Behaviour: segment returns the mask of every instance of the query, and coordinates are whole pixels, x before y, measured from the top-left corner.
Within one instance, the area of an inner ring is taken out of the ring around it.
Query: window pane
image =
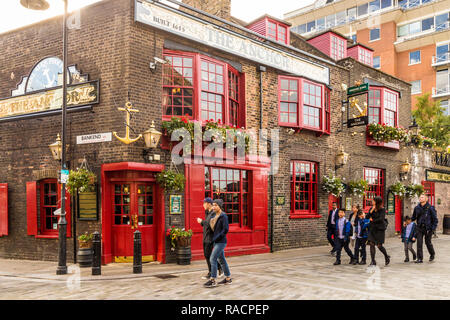
[[[370,40],[376,40],[380,38],[380,30],[379,28],[375,28],[375,29],[370,30]]]
[[[370,13],[380,10],[380,0],[375,0],[371,2],[370,1],[369,7],[369,11]]]
[[[381,8],[383,9],[389,7],[393,6],[392,5],[392,0],[381,0]]]
[[[421,21],[416,21],[418,22],[411,23],[409,26],[409,33],[412,34],[416,33],[421,32]]]
[[[413,51],[415,52],[410,52],[409,59],[409,63],[412,64],[420,63],[421,59],[421,52],[419,51]]]
[[[326,28],[325,25],[325,17],[321,18],[316,20],[316,30],[319,31],[324,30]]]
[[[373,60],[373,66],[374,68],[378,68],[382,67],[380,65],[380,57],[378,56],[379,57],[374,57]]]
[[[398,28],[398,37],[400,37],[407,36],[409,32],[409,25],[404,25],[399,27]]]
[[[355,7],[351,8],[350,7],[347,11],[348,21],[350,22],[356,19],[357,13],[357,8]]]
[[[422,20],[422,31],[426,31],[427,30],[432,29],[432,28],[434,24],[434,17],[433,17],[426,19]]]
[[[338,25],[345,24],[346,22],[346,11],[341,11],[336,14],[336,25]]]
[[[315,19],[314,21],[308,22],[307,25],[307,32],[313,31],[315,28]]]
[[[436,30],[441,30],[445,29],[449,27],[449,13],[444,13],[446,14],[439,15],[435,17],[435,20]]]
[[[336,25],[335,22],[335,15],[333,14],[326,17],[326,28],[334,27]]]
[[[367,14],[368,12],[368,3],[365,3],[365,4],[358,6],[358,16],[362,16]]]

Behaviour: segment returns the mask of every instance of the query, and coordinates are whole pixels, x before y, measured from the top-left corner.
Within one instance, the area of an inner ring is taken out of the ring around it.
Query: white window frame
[[[414,65],[421,64],[421,50],[417,50],[409,52],[409,62],[408,66]],[[419,58],[418,62],[416,62],[412,63],[411,60],[411,54],[413,53],[417,53],[415,52],[419,52]]]
[[[411,82],[411,95],[419,94],[423,93],[422,92],[421,80],[416,80]],[[414,86],[413,84],[418,82],[419,84],[419,91],[413,91]]]
[[[373,68],[377,69],[381,69],[381,56],[374,56],[373,59],[373,64],[372,62]],[[377,67],[375,67],[375,58],[378,58],[379,60],[379,66]]]
[[[381,39],[381,28],[372,28],[374,29],[370,29],[369,32],[369,42],[372,42],[377,41]],[[378,29],[379,31],[379,37],[375,39],[370,39],[371,35],[371,31],[374,30],[375,30]]]

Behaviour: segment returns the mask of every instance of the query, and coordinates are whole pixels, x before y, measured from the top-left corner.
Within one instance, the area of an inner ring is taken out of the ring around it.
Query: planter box
[[[368,131],[366,131],[366,144],[367,146],[376,147],[380,147],[395,150],[400,150],[400,145],[399,141],[381,142],[379,142],[373,139],[370,135]]]

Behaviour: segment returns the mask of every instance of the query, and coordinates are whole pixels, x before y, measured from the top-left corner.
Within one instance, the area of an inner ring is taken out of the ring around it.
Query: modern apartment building
[[[427,92],[431,93],[433,98],[440,102],[446,113],[450,115],[450,0],[323,0],[317,0],[314,4],[285,14],[283,19],[292,24],[291,30],[306,38],[309,42],[330,29],[350,39],[354,42],[373,48],[373,57],[368,59],[368,64],[372,59],[372,66],[406,81],[411,83],[411,101],[413,109],[418,96]]]

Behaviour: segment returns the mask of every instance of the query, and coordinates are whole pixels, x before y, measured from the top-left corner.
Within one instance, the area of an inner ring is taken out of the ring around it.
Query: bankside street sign
[[[369,89],[369,85],[370,84],[366,83],[359,86],[356,86],[348,88],[347,93],[348,96],[358,94],[364,93],[368,91]]]

